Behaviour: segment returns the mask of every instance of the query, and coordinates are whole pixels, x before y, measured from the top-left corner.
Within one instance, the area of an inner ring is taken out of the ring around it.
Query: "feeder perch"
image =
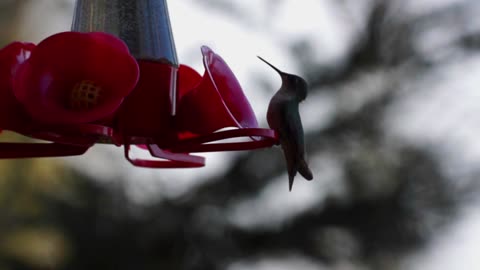
[[[126,159],[136,166],[156,168],[184,168],[205,166],[205,157],[190,154],[202,152],[248,150],[272,146],[278,142],[274,130],[259,128],[255,115],[234,74],[222,58],[207,46],[201,46],[204,68],[203,76],[187,65],[179,64],[170,23],[166,0],[77,0],[71,31],[52,35],[36,45],[31,43],[13,42],[0,50],[0,129],[12,131],[48,143],[0,143],[0,158],[18,158],[81,155],[97,143],[106,143],[124,147]],[[131,146],[138,146],[150,152],[152,158],[147,160],[132,158],[130,152]]]

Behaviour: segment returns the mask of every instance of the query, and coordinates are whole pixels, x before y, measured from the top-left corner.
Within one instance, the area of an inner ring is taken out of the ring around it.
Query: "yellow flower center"
[[[98,105],[102,92],[102,88],[94,82],[89,80],[83,80],[76,84],[73,88],[71,92],[69,101],[70,109],[77,110],[87,110],[92,108]]]

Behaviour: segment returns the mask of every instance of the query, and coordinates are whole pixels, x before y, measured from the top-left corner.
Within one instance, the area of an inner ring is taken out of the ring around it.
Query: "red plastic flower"
[[[52,36],[39,43],[28,60],[20,66],[13,79],[13,91],[16,97],[35,120],[43,123],[54,124],[61,124],[84,123],[100,120],[112,114],[120,105],[124,99],[136,85],[139,71],[136,60],[129,53],[127,46],[120,39],[105,33],[90,33],[64,32]]]
[[[35,126],[34,122],[14,95],[12,89],[12,84],[13,78],[19,69],[31,55],[36,45],[29,43],[13,42],[0,50],[0,129],[4,129],[14,131],[26,135],[31,135]],[[18,143],[0,142],[0,158],[46,157],[65,156],[79,155],[85,153],[91,145],[78,145],[54,143]]]
[[[222,58],[206,46],[202,46],[203,63],[205,69],[203,77],[190,67],[182,65],[179,70],[179,79],[178,83],[179,99],[178,112],[175,119],[175,123],[179,133],[179,141],[171,147],[173,151],[205,152],[247,150],[271,146],[276,143],[276,135],[273,130],[259,128],[255,115],[234,74]],[[226,139],[238,138],[246,136],[247,140],[233,142],[220,142]]]

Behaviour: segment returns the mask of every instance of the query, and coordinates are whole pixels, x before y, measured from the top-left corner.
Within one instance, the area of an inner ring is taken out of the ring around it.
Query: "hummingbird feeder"
[[[71,31],[54,34],[36,45],[31,43],[13,42],[0,50],[0,128],[45,141],[24,143],[0,142],[0,158],[52,157],[59,156],[81,155],[98,142],[124,147],[126,159],[136,166],[155,168],[183,168],[204,166],[206,160],[201,156],[190,154],[201,152],[249,150],[271,146],[278,143],[274,130],[259,128],[255,115],[234,74],[222,58],[207,46],[201,46],[204,68],[203,75],[186,65],[178,63],[167,7],[166,0],[77,0]],[[131,157],[130,149],[133,144],[150,151],[152,159],[139,159]]]

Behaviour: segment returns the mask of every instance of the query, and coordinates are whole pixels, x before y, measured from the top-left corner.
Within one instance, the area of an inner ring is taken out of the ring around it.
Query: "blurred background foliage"
[[[415,2],[401,0],[339,1],[317,0],[334,8],[336,15],[352,21],[348,27],[355,30],[343,53],[332,61],[320,61],[316,40],[307,35],[292,37],[285,46],[311,87],[310,97],[303,106],[310,163],[315,173],[315,180],[309,184],[297,178],[292,193],[288,193],[284,162],[278,149],[267,149],[232,155],[230,164],[218,173],[174,196],[161,195],[147,203],[137,201],[130,196],[131,181],[143,181],[140,176],[119,173],[106,181],[97,179],[87,166],[82,168],[67,159],[4,160],[0,162],[0,270],[21,269],[314,269],[418,269],[412,259],[461,218],[463,206],[472,204],[478,190],[476,166],[472,165],[465,171],[457,172],[451,166],[453,158],[462,163],[462,154],[445,147],[438,138],[447,138],[453,132],[464,131],[480,115],[468,112],[447,121],[443,112],[453,108],[436,100],[437,96],[427,91],[446,80],[462,80],[464,74],[472,72],[463,64],[478,55],[480,31],[471,15],[480,10],[476,1],[448,1],[441,5],[426,0],[418,1],[413,9],[405,8]],[[71,16],[73,1],[0,0],[0,44],[5,45],[14,40],[28,40],[29,35],[45,25],[27,25],[30,12],[38,8],[53,8],[52,13]],[[201,0],[192,5],[217,12],[252,30],[272,23],[276,11],[289,1],[272,0],[256,1]],[[427,137],[405,135],[396,131],[414,122],[418,108],[432,110],[432,114],[419,113],[419,132]],[[117,161],[93,154],[87,158],[115,169],[128,167],[128,163],[109,164]],[[269,95],[274,87],[270,81],[254,73],[251,78]],[[164,179],[155,180],[176,183],[174,173],[154,172]],[[252,17],[250,8],[257,4],[268,11]],[[458,77],[449,77],[452,67],[463,66]],[[3,133],[2,140],[20,139],[13,134]],[[448,125],[438,134],[437,126]],[[465,117],[474,120],[463,122]]]

